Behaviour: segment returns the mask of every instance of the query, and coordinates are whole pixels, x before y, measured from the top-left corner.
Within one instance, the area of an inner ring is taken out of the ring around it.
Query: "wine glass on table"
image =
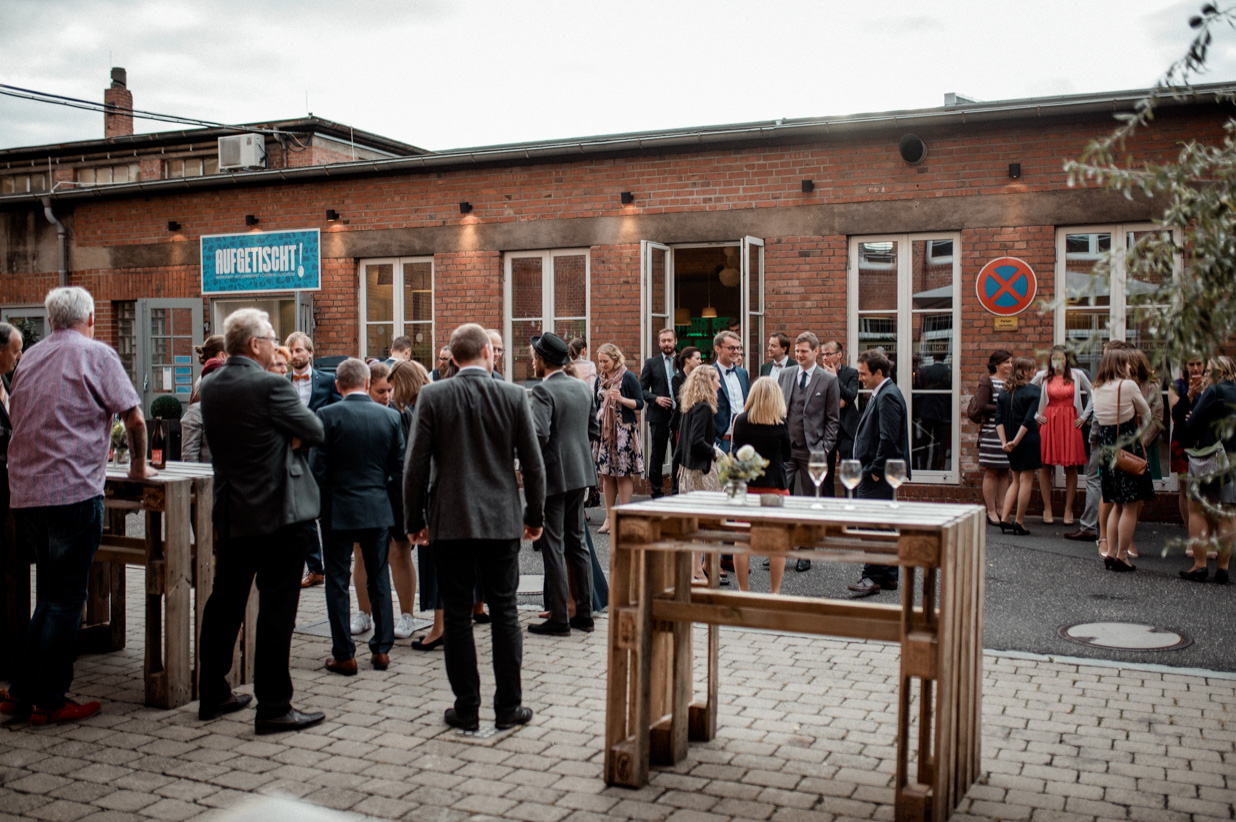
[[[906,481],[907,475],[907,468],[905,460],[899,459],[888,459],[885,465],[885,480],[893,489],[892,507],[899,507],[896,501],[897,489]]]
[[[824,505],[819,502],[822,484],[827,476],[829,467],[828,452],[821,450],[814,450],[810,452],[808,464],[808,473],[816,488],[816,496],[817,502],[812,505],[812,509],[825,509]]]
[[[845,510],[856,510],[852,503],[854,491],[861,482],[862,465],[859,460],[847,459],[840,462],[838,477],[846,489],[848,502],[845,506]]]

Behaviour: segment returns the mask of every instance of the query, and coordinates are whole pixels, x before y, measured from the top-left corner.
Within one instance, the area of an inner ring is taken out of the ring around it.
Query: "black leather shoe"
[[[488,613],[482,612],[472,614],[472,617],[475,624],[489,624],[492,620],[491,616]]]
[[[302,712],[294,708],[290,708],[287,714],[279,717],[263,719],[259,718],[255,720],[255,733],[258,735],[301,730],[321,723],[325,718],[325,714],[321,712]]]
[[[583,617],[578,616],[570,618],[569,623],[570,628],[576,629],[588,633],[593,632],[595,627],[594,621],[592,617]]]
[[[423,637],[415,639],[411,642],[411,647],[416,650],[421,651],[431,651],[441,646],[444,641],[444,634],[431,642],[425,642]]]
[[[1094,541],[1098,539],[1098,534],[1090,530],[1082,528],[1074,531],[1063,534],[1065,539],[1079,541]]]
[[[798,559],[796,563],[795,570],[798,572],[803,572],[808,571],[811,567],[811,561],[804,559]]]
[[[847,589],[862,596],[868,596],[878,594],[881,590],[881,586],[870,578],[862,577],[859,582],[847,585]]]
[[[231,693],[225,701],[212,705],[201,703],[199,707],[199,719],[204,721],[215,719],[226,714],[241,710],[250,704],[253,697],[248,694]]]
[[[466,731],[475,731],[479,730],[479,717],[476,715],[467,716],[459,714],[454,708],[447,708],[443,717],[447,725]]]
[[[1214,578],[1214,583],[1224,585],[1230,584],[1229,569],[1217,569]]]
[[[520,707],[512,711],[504,714],[496,718],[496,725],[499,730],[505,730],[520,725],[525,725],[530,721],[533,715],[533,711],[529,708],[525,707]]]
[[[1196,582],[1205,582],[1209,575],[1208,568],[1198,568],[1200,569],[1179,572],[1179,576],[1184,580]]]
[[[547,621],[541,623],[529,624],[528,631],[533,634],[555,636],[561,637],[570,635],[571,624],[564,622]]]

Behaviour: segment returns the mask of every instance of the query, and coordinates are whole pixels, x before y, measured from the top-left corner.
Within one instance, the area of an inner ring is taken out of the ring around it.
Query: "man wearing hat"
[[[546,488],[544,529],[540,545],[545,568],[544,599],[550,615],[547,621],[529,626],[530,633],[557,636],[568,636],[572,627],[587,632],[593,631],[591,560],[585,541],[584,506],[588,489],[597,485],[597,475],[590,440],[599,439],[600,431],[591,393],[585,383],[564,373],[561,368],[569,359],[568,345],[556,335],[547,332],[531,338],[533,372],[540,382],[531,389],[531,401],[534,423],[545,466]],[[575,617],[568,616],[569,581],[575,580]]]

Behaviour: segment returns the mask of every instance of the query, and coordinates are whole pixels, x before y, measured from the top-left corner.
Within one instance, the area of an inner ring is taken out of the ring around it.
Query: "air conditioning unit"
[[[241,134],[218,138],[219,171],[265,168],[266,153],[265,149],[264,136],[260,134]]]

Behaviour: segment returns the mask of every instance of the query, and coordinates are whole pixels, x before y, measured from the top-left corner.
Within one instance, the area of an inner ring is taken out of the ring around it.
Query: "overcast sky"
[[[233,124],[302,116],[309,113],[430,149],[762,120],[940,106],[946,91],[991,100],[1141,88],[1152,85],[1191,40],[1187,21],[1203,0],[1064,0],[885,2],[742,0],[530,0],[247,0],[0,0],[0,83],[100,101],[112,66],[126,67],[135,107]],[[103,115],[0,96],[0,149],[103,137]],[[1236,32],[1224,30],[1202,83],[1236,79]],[[166,124],[137,120],[137,132],[176,129]]]

